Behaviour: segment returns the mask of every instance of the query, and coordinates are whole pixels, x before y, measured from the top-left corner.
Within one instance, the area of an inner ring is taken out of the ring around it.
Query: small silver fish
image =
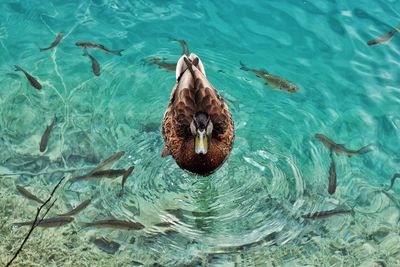
[[[111,50],[105,47],[104,45],[100,44],[93,43],[89,42],[76,42],[76,46],[82,47],[85,48],[94,48],[110,54],[121,56],[122,56],[122,54],[121,52],[125,50],[123,49],[115,50]]]
[[[71,178],[69,181],[73,183],[74,182],[81,180],[84,180],[94,178],[116,178],[125,174],[127,170],[123,169],[110,169],[108,170],[101,170],[91,173],[84,175]]]
[[[253,72],[257,77],[262,78],[265,82],[265,84],[277,89],[291,93],[296,93],[299,89],[297,86],[287,80],[275,75],[273,75],[266,71],[262,70],[253,69],[246,66],[241,62],[240,62],[242,70],[247,71]]]
[[[40,143],[40,152],[44,152],[46,150],[49,137],[50,134],[56,122],[56,116],[54,116],[52,123],[48,126],[47,126],[45,131],[43,135],[42,136]]]
[[[332,195],[333,194],[335,193],[336,189],[337,179],[335,163],[333,158],[332,151],[330,154],[331,164],[330,162],[329,174],[329,178],[328,193]]]
[[[185,40],[181,40],[174,38],[169,39],[172,41],[178,42],[182,48],[182,55],[186,55],[189,56],[189,49],[187,44]]]
[[[391,179],[391,183],[389,187],[390,188],[385,189],[386,191],[390,190],[393,186],[396,178],[400,178],[400,173],[397,173],[393,175]]]
[[[24,188],[18,185],[16,187],[19,192],[25,197],[31,200],[38,202],[38,203],[42,204],[45,202],[34,195]]]
[[[111,169],[107,170],[100,170],[91,174],[90,177],[104,177],[115,178],[124,175],[126,172],[126,170],[124,169]]]
[[[174,224],[170,222],[161,222],[156,224],[153,226],[160,227],[166,227],[164,228],[169,227],[170,227]]]
[[[160,123],[158,122],[151,122],[147,123],[142,126],[142,130],[148,133],[153,132],[159,132],[160,128]]]
[[[55,40],[51,43],[49,47],[45,48],[40,48],[40,51],[44,51],[49,50],[55,47],[60,43],[64,36],[64,33],[62,32],[60,32],[57,36]]]
[[[139,222],[125,221],[114,219],[111,219],[107,220],[103,220],[92,222],[86,224],[85,227],[89,227],[106,228],[111,228],[129,230],[140,230],[144,228],[145,228],[145,226]]]
[[[19,71],[23,72],[26,77],[32,86],[38,90],[39,90],[43,87],[42,86],[38,81],[38,80],[23,69],[20,67],[16,65],[15,66],[15,71]]]
[[[155,57],[150,59],[150,63],[157,65],[160,68],[165,69],[169,71],[175,71],[176,69],[176,63],[168,63],[161,60],[160,58]]]
[[[76,181],[89,178],[92,177],[92,174],[97,173],[98,175],[98,171],[99,171],[110,165],[121,158],[125,153],[124,151],[121,151],[117,152],[102,162],[92,171],[84,175],[73,177],[69,179],[69,181],[71,184],[75,182]]]
[[[385,34],[382,35],[374,39],[367,42],[368,45],[371,46],[376,45],[389,41],[396,33],[400,31],[400,25],[393,28],[393,29]]]
[[[348,158],[354,155],[358,155],[367,153],[372,151],[371,145],[367,145],[357,150],[352,150],[348,149],[342,144],[337,144],[324,135],[319,133],[317,133],[316,135],[315,133],[315,138],[319,140],[324,146],[328,148],[329,151],[334,151],[336,154],[343,153],[347,154]]]
[[[123,192],[124,186],[125,183],[128,177],[130,176],[134,169],[134,166],[131,166],[131,167],[127,169],[122,178],[122,187],[121,192]]]
[[[41,222],[37,221],[36,224],[37,227],[43,227],[47,228],[52,227],[56,227],[64,225],[69,223],[73,221],[75,219],[72,217],[65,216],[61,216],[59,217],[55,217],[47,219],[42,220]],[[20,227],[21,226],[32,226],[34,222],[35,221],[30,221],[26,222],[21,222],[15,223],[12,225]]]
[[[92,70],[95,75],[96,76],[100,76],[101,72],[100,74],[100,65],[96,59],[90,54],[88,52],[86,48],[84,50],[84,55],[89,57],[90,61],[91,59],[92,66]]]
[[[112,155],[108,158],[99,164],[92,172],[93,173],[103,169],[121,158],[125,153],[124,151],[119,151]]]
[[[312,220],[325,219],[335,215],[343,215],[348,214],[353,212],[353,210],[340,208],[336,208],[332,210],[322,211],[321,211],[314,213],[310,213],[302,215],[301,217],[308,220]]]
[[[89,57],[92,63],[92,70],[95,75],[96,76],[100,76],[101,72],[100,74],[100,66],[98,62],[92,55],[88,54]]]
[[[58,216],[73,216],[77,214],[84,209],[91,203],[91,199],[88,199],[84,201],[75,208],[72,210],[68,212],[63,214],[59,214]]]

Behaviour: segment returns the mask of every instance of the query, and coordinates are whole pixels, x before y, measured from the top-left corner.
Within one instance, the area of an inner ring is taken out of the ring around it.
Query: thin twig
[[[37,210],[37,212],[35,218],[29,231],[18,250],[16,252],[11,260],[7,263],[6,267],[10,266],[11,264],[22,250],[23,247],[25,243],[26,243],[34,229],[42,222],[44,218],[47,214],[54,204],[54,202],[57,200],[53,201],[53,202],[47,210],[42,218],[38,221],[39,215],[41,211],[48,202],[50,202],[52,197],[56,190],[64,179],[66,177],[63,177],[57,184],[53,189],[49,197]]]
[[[44,220],[47,215],[47,214],[49,211],[53,206],[57,200],[57,197],[50,205],[43,216],[42,217],[36,225],[37,226]]]

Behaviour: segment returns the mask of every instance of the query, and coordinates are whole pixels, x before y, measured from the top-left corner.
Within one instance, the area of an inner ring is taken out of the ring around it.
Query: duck
[[[218,168],[222,166],[229,156],[233,146],[235,136],[234,129],[234,123],[232,116],[224,99],[207,79],[203,63],[199,57],[192,52],[189,56],[185,55],[181,56],[177,63],[176,70],[176,82],[172,90],[162,124],[162,133],[165,145],[160,156],[165,157],[171,155],[180,168],[194,174],[202,176],[207,176],[215,172]]]

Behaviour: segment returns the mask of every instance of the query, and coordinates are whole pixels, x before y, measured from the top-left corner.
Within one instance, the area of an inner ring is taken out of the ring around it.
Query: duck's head
[[[209,144],[209,140],[211,139],[211,135],[213,130],[213,124],[208,114],[203,112],[197,112],[193,117],[193,119],[190,125],[190,129],[192,134],[195,138],[195,153],[200,154],[206,154],[208,150]]]

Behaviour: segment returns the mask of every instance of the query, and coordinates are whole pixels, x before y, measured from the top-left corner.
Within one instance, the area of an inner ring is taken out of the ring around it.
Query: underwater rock
[[[336,255],[333,255],[329,257],[329,264],[327,265],[332,266],[336,266],[338,265],[339,267],[342,262],[342,260],[340,256]]]
[[[364,253],[371,254],[375,253],[377,251],[375,247],[371,244],[367,242],[368,243],[366,243],[361,246],[364,252]]]
[[[92,237],[89,240],[90,242],[94,244],[101,250],[109,254],[114,254],[119,250],[120,246],[120,244],[114,241],[106,239],[107,238],[102,237],[98,238]]]
[[[130,266],[143,266],[145,265],[137,261],[132,261],[131,263],[132,265]]]
[[[361,262],[359,266],[372,267],[380,266],[384,267],[388,266],[383,260],[371,261],[372,260],[368,258],[368,259],[363,262]]]
[[[379,243],[381,243],[386,236],[391,232],[391,229],[387,227],[381,227],[369,235],[369,238],[374,240]]]
[[[388,234],[379,245],[381,251],[385,251],[387,254],[388,255],[394,255],[399,253],[400,249],[400,237],[398,234],[391,232],[393,233]]]
[[[381,218],[385,218],[385,222],[391,225],[396,226],[400,219],[400,212],[397,207],[391,206],[382,211],[380,214],[383,217]]]
[[[144,124],[142,127],[143,131],[148,132],[146,133],[153,132],[159,132],[161,127],[161,123],[159,122],[151,122]]]

